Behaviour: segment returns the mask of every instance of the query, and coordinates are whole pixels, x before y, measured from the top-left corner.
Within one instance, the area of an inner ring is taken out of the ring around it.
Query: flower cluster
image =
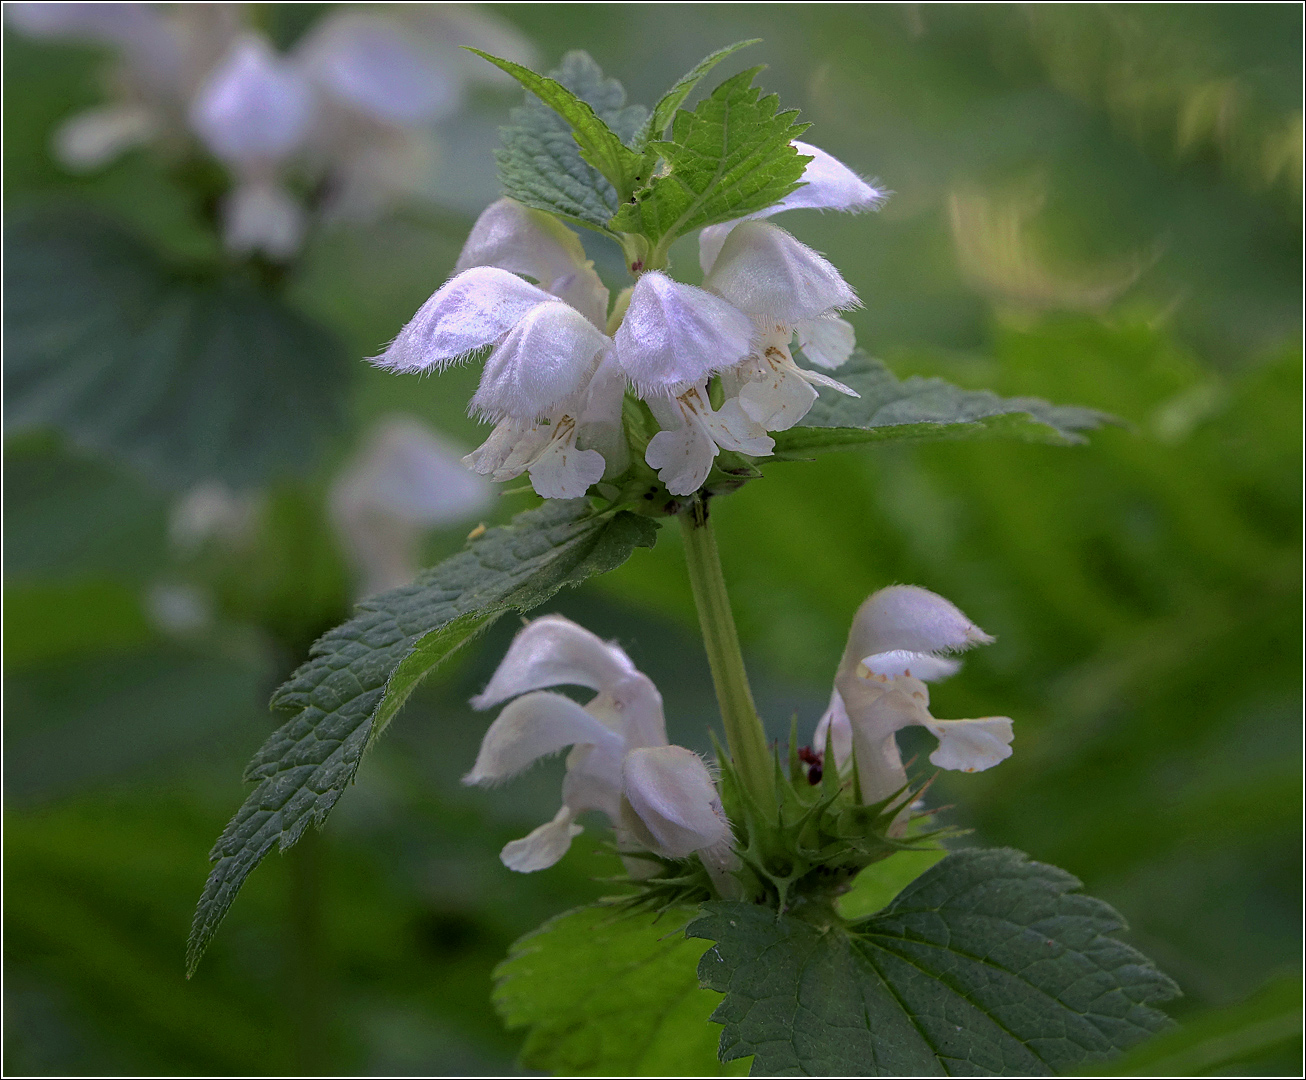
[[[561,808],[555,818],[502,849],[502,861],[521,873],[545,869],[560,860],[582,828],[575,821],[583,811],[597,810],[608,816],[633,877],[640,877],[639,854],[647,851],[667,860],[698,856],[720,896],[738,896],[740,887],[734,876],[754,856],[732,850],[736,837],[708,768],[694,752],[667,743],[661,695],[648,677],[636,669],[624,650],[555,614],[533,620],[519,632],[485,690],[471,701],[480,710],[510,701],[486,733],[476,763],[464,782],[485,785],[511,778],[539,759],[569,747]],[[908,796],[908,781],[894,735],[908,725],[925,726],[940,742],[930,761],[940,768],[972,772],[990,768],[1011,755],[1012,721],[1007,718],[941,721],[930,716],[925,682],[953,674],[960,665],[943,654],[993,640],[943,597],[915,586],[890,586],[866,599],[854,619],[829,706],[816,731],[817,763],[832,754],[837,786],[853,790],[853,762],[862,805],[888,804],[887,823]],[[578,685],[597,692],[585,707],[544,687]]]
[[[482,710],[511,700],[488,730],[466,783],[486,785],[509,779],[538,760],[570,746],[563,789],[563,806],[552,820],[502,849],[503,864],[521,873],[545,869],[560,860],[582,828],[575,820],[583,811],[600,811],[609,818],[633,874],[642,872],[637,854],[648,851],[663,858],[682,859],[697,853],[711,873],[723,876],[735,865],[730,852],[731,832],[707,766],[695,753],[667,742],[661,694],[618,645],[607,643],[574,622],[557,615],[534,619],[519,632],[486,688],[471,703]],[[563,695],[542,689],[562,685],[582,686],[597,693],[584,707]]]
[[[854,348],[853,327],[839,314],[858,305],[857,296],[829,261],[765,218],[798,207],[855,211],[876,207],[883,194],[816,146],[795,142],[796,151],[810,158],[800,187],[779,202],[743,219],[706,227],[699,236],[702,288],[676,281],[661,269],[634,268],[640,275],[609,312],[609,295],[575,233],[554,217],[505,198],[491,205],[475,224],[458,262],[456,275],[433,294],[374,364],[396,373],[442,370],[485,348],[491,348],[471,410],[496,426],[484,445],[465,460],[473,470],[503,481],[528,472],[536,492],[547,498],[578,498],[597,482],[623,474],[630,462],[621,409],[628,389],[645,402],[661,429],[646,443],[645,460],[672,495],[687,496],[703,486],[721,449],[761,457],[775,449],[770,433],[798,424],[816,400],[818,387],[856,396],[854,391],[818,370],[795,363],[793,345],[817,368],[837,369]]]
[[[470,84],[478,80],[503,81],[501,72],[478,63],[456,46],[471,44],[529,60],[530,47],[508,26],[463,5],[412,5],[393,11],[335,10],[319,21],[284,55],[249,20],[250,4],[20,3],[5,5],[9,24],[32,37],[95,43],[112,48],[120,58],[111,80],[112,103],[73,116],[55,135],[55,152],[70,169],[95,169],[132,147],[149,143],[180,161],[200,147],[224,166],[233,182],[221,205],[225,243],[230,250],[284,260],[300,249],[309,223],[305,203],[312,201],[325,220],[367,217],[420,190],[435,154],[430,125],[458,111]]]

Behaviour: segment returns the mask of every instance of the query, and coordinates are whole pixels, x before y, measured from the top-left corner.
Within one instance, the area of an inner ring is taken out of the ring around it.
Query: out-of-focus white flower
[[[940,741],[929,760],[940,768],[970,772],[986,770],[1011,755],[1012,721],[1005,717],[939,721],[930,714],[927,682],[943,678],[956,672],[959,663],[943,655],[994,641],[950,602],[932,592],[913,586],[892,586],[874,593],[857,611],[836,677],[830,704],[816,731],[816,748],[833,752],[836,766],[842,768],[851,754],[855,761],[863,799],[867,804],[886,800],[905,787],[907,779],[894,734],[906,726],[923,726]]]
[[[857,297],[832,264],[781,229],[764,221],[745,221],[732,229],[703,285],[751,317],[758,330],[753,349],[746,361],[733,368],[722,386],[728,398],[737,398],[742,413],[766,430],[784,430],[801,421],[817,398],[816,386],[824,386],[851,396],[858,396],[848,386],[820,373],[796,366],[789,348],[795,334],[810,348],[809,358],[832,368],[844,363],[852,349],[852,328],[835,313],[859,304]]]
[[[280,57],[264,37],[250,32],[242,37],[200,87],[189,109],[190,124],[209,151],[229,168],[237,184],[223,199],[224,236],[228,249],[237,252],[260,251],[274,259],[286,259],[299,249],[305,227],[302,206],[278,182],[289,161],[303,148],[312,130],[315,113],[315,91],[297,65]]]
[[[279,167],[304,144],[314,119],[314,90],[298,66],[279,56],[267,39],[257,33],[247,33],[236,43],[229,54],[206,79],[190,107],[190,122],[203,143],[219,160],[242,171],[271,171]]]
[[[184,153],[195,136],[231,170],[237,186],[222,205],[227,247],[283,259],[299,248],[305,231],[304,210],[294,202],[286,184],[293,176],[321,193],[317,210],[325,221],[371,219],[398,200],[421,194],[433,173],[436,149],[433,125],[460,108],[469,82],[503,80],[503,73],[457,47],[476,44],[529,65],[535,61],[531,47],[510,25],[490,14],[443,5],[410,5],[387,11],[336,9],[317,22],[288,56],[281,56],[246,24],[247,4],[23,3],[4,7],[9,24],[32,37],[93,42],[114,48],[120,60],[112,79],[114,102],[71,118],[55,136],[56,153],[70,169],[96,169],[130,146],[151,142],[170,152]]]
[[[108,163],[130,148],[149,142],[158,133],[157,118],[151,110],[142,106],[125,104],[89,109],[69,119],[56,130],[53,140],[56,157],[73,171],[91,171]]]
[[[10,25],[31,37],[49,40],[79,41],[114,47],[121,51],[135,72],[158,89],[170,89],[181,77],[182,50],[175,30],[156,3],[13,3],[4,5],[4,14]]]
[[[213,606],[211,598],[192,585],[157,583],[148,590],[145,599],[145,610],[153,624],[166,633],[184,637],[198,633],[211,625],[213,621]]]
[[[742,218],[707,227],[700,231],[699,243],[700,265],[705,275],[711,271],[728,235],[742,221],[767,218],[787,210],[803,208],[857,212],[877,208],[885,199],[886,193],[867,182],[831,155],[817,147],[795,140],[792,144],[800,154],[812,158],[805,167],[801,186],[777,203]]]
[[[485,690],[471,701],[480,710],[511,700],[485,734],[476,763],[463,782],[486,785],[509,779],[540,759],[571,746],[563,787],[563,805],[554,819],[504,847],[501,857],[507,867],[523,872],[544,869],[560,860],[581,828],[575,820],[585,810],[603,811],[616,831],[619,848],[625,852],[650,851],[666,858],[684,858],[696,853],[721,881],[735,865],[730,831],[714,784],[703,761],[689,750],[667,744],[661,694],[618,645],[605,642],[570,620],[555,615],[534,619],[519,632]],[[597,692],[585,707],[544,687],[578,685]]]
[[[396,372],[438,371],[486,346],[493,346],[470,409],[497,426],[484,444],[464,460],[475,471],[503,481],[529,471],[535,491],[547,498],[577,498],[606,474],[625,467],[627,450],[620,420],[625,381],[610,355],[613,341],[603,333],[608,295],[574,233],[548,216],[504,198],[488,207],[476,224],[457,263],[460,272],[430,298],[375,363]],[[516,275],[527,274],[541,283],[535,286]]]
[[[198,484],[178,500],[172,508],[169,519],[169,540],[182,555],[191,555],[211,541],[231,548],[241,547],[252,539],[258,526],[261,496],[250,493],[236,493],[222,483],[214,481]]]
[[[223,197],[224,242],[229,250],[238,253],[261,251],[273,260],[286,261],[299,250],[306,228],[306,221],[303,207],[287,190],[273,181],[255,180],[238,184]]]
[[[365,597],[409,583],[418,573],[418,548],[424,531],[464,522],[486,509],[492,498],[488,483],[463,468],[461,454],[419,421],[406,416],[392,416],[379,421],[366,438],[359,453],[334,482],[330,496],[330,517],[359,581],[358,596]]]

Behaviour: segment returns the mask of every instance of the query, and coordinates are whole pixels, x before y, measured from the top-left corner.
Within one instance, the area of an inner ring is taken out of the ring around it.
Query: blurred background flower
[[[504,1073],[517,1048],[489,1004],[490,973],[512,940],[550,915],[600,894],[608,867],[585,833],[550,875],[510,875],[496,852],[555,811],[562,763],[543,763],[492,799],[461,787],[486,725],[464,702],[483,687],[513,633],[506,621],[415,695],[368,758],[324,833],[255,873],[193,982],[183,980],[182,947],[211,842],[243,794],[236,777],[274,724],[268,693],[359,595],[459,550],[468,532],[529,505],[528,492],[492,498],[449,484],[388,487],[376,477],[480,440],[464,409],[480,373],[471,365],[418,384],[365,366],[452,270],[475,215],[498,196],[491,150],[516,94],[457,43],[545,66],[581,47],[647,103],[711,48],[752,36],[765,43],[722,64],[721,77],[764,60],[767,84],[815,125],[806,137],[895,194],[858,226],[798,209],[785,222],[836,264],[866,305],[849,316],[860,343],[896,370],[1105,409],[1129,421],[1074,449],[1017,444],[940,444],[770,465],[766,479],[721,502],[714,518],[760,705],[774,734],[815,728],[857,604],[885,584],[909,581],[947,596],[998,638],[931,694],[938,715],[1016,717],[1016,754],[999,769],[934,786],[951,822],[1065,867],[1126,914],[1134,940],[1184,987],[1176,1016],[1199,1018],[1300,974],[1300,9],[1292,5],[581,5],[138,5],[9,5],[5,9],[6,386],[5,507],[5,1068],[26,1073]],[[550,606],[622,645],[664,692],[669,741],[704,752],[715,709],[676,537]],[[1288,1033],[1205,1059],[1207,1072],[1295,1072],[1300,1050]],[[620,251],[596,241],[588,249],[609,289],[627,285]],[[295,126],[259,108],[292,85],[304,105]],[[692,240],[671,253],[690,281],[698,258]]]

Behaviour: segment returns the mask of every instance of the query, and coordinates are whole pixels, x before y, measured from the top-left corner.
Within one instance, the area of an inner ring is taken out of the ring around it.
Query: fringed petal
[[[443,369],[483,347],[498,343],[533,308],[544,303],[557,303],[556,298],[508,271],[491,267],[476,267],[458,274],[432,295],[380,356],[373,358],[372,363],[386,370],[403,373]]]

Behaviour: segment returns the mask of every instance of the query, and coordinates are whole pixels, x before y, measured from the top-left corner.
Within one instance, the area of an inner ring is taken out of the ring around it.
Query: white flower
[[[7,24],[27,35],[48,40],[85,41],[112,47],[119,57],[108,83],[113,87],[113,102],[74,115],[62,124],[53,137],[55,156],[67,167],[80,172],[103,166],[129,148],[149,142],[174,146],[186,137],[186,107],[195,87],[214,59],[214,50],[224,51],[234,32],[238,15],[235,5],[179,5],[175,10],[164,10],[162,5],[139,3],[25,3],[4,5]]]
[[[433,126],[462,106],[469,83],[506,79],[502,72],[457,48],[469,43],[529,65],[534,62],[531,47],[510,25],[489,14],[437,5],[438,10],[333,11],[317,21],[289,55],[280,56],[248,26],[248,4],[31,3],[5,5],[8,24],[31,36],[60,40],[83,40],[113,46],[121,59],[112,77],[114,102],[70,118],[55,136],[56,154],[70,169],[96,168],[131,146],[151,141],[173,156],[186,153],[186,141],[196,137],[231,170],[238,188],[222,204],[228,248],[284,258],[300,246],[305,229],[302,212],[282,185],[290,171],[320,192],[317,208],[324,220],[369,219],[398,200],[424,193],[434,172],[436,149]]]
[[[642,398],[674,397],[704,382],[711,374],[733,365],[748,354],[753,330],[751,322],[733,306],[705,290],[674,281],[664,273],[653,271],[642,274],[634,287],[626,313],[615,337],[618,359],[637,392]]]
[[[864,180],[833,156],[814,146],[795,140],[792,144],[800,154],[812,158],[805,168],[800,187],[775,204],[742,218],[706,227],[699,233],[700,264],[705,275],[711,271],[728,235],[742,221],[767,218],[787,210],[803,208],[857,212],[877,208],[883,201],[887,194]]]
[[[192,126],[209,151],[220,160],[241,170],[261,171],[274,169],[303,145],[314,117],[314,91],[298,66],[280,57],[264,36],[250,32],[242,37],[205,81],[189,108]]]
[[[687,495],[701,487],[720,448],[756,455],[768,455],[775,445],[762,428],[732,405],[718,412],[710,407],[706,381],[714,373],[733,367],[749,354],[754,329],[751,321],[740,310],[708,291],[679,283],[660,272],[643,273],[634,287],[622,324],[614,336],[617,360],[635,388],[646,401],[663,428],[649,443],[645,458],[672,494]]]
[[[699,489],[709,474],[719,450],[724,449],[755,456],[767,456],[774,450],[774,442],[761,426],[744,413],[736,399],[727,400],[720,410],[712,410],[705,384],[700,384],[669,400],[657,397],[648,399],[649,408],[663,429],[653,436],[646,450],[646,461],[654,470],[672,495],[688,495]]]
[[[459,272],[473,267],[492,266],[534,278],[541,288],[575,307],[599,329],[605,330],[609,295],[585,254],[579,237],[552,215],[529,208],[509,198],[501,198],[485,209],[478,218],[461,252],[455,268]]]
[[[191,126],[209,151],[229,168],[237,184],[223,199],[224,238],[228,249],[239,253],[260,251],[275,259],[287,259],[298,250],[306,227],[301,204],[282,187],[278,178],[288,162],[307,142],[315,117],[315,95],[311,85],[296,65],[280,57],[262,35],[250,33],[244,35],[205,80],[188,109]]]
[[[579,427],[586,412],[609,417],[611,404],[594,398],[591,385],[611,341],[576,309],[508,271],[493,267],[474,267],[458,274],[435,293],[374,363],[390,371],[411,372],[442,369],[485,346],[493,346],[471,408],[497,425],[485,443],[464,460],[475,471],[503,481],[529,471],[535,490],[545,498],[577,498],[602,477],[607,463],[598,450],[578,448]],[[601,385],[619,404],[622,387],[605,381]]]
[[[296,56],[314,82],[339,103],[384,122],[403,127],[417,126],[454,114],[462,103],[463,79],[417,35],[383,15],[342,10],[319,21],[296,50]]]
[[[556,614],[531,621],[519,632],[486,688],[471,704],[482,710],[512,699],[487,731],[476,762],[464,783],[490,784],[509,779],[539,759],[571,746],[563,788],[563,805],[554,819],[504,847],[500,858],[508,867],[525,873],[556,864],[582,829],[575,819],[586,810],[603,811],[616,830],[619,848],[630,853],[643,849],[668,858],[684,858],[696,852],[721,875],[732,865],[731,834],[708,770],[697,754],[667,743],[660,693],[620,648]],[[544,687],[578,685],[598,692],[584,707]]]
[[[940,768],[970,772],[986,770],[1011,755],[1012,721],[1004,716],[965,720],[937,720],[930,714],[927,682],[953,674],[960,664],[939,653],[960,651],[993,640],[943,597],[915,586],[892,586],[876,592],[857,610],[836,678],[830,704],[816,731],[816,749],[833,752],[836,766],[842,768],[850,755],[854,758],[864,803],[880,802],[902,791],[907,781],[894,733],[912,724],[924,727],[940,741],[929,760]]]
[[[330,517],[359,579],[358,596],[366,597],[409,583],[418,573],[418,547],[423,531],[462,522],[487,508],[492,498],[487,482],[463,468],[460,454],[419,421],[405,416],[389,416],[378,423],[369,433],[361,450],[331,486]]]
[[[766,430],[784,430],[801,421],[817,398],[816,386],[826,386],[851,396],[858,396],[850,388],[823,374],[796,366],[789,348],[795,333],[810,350],[809,358],[832,368],[846,361],[853,344],[852,327],[834,313],[860,304],[856,296],[832,264],[776,226],[760,221],[745,221],[732,229],[703,285],[752,318],[759,331],[748,359],[731,371],[729,380],[723,379],[723,388],[729,398],[737,397],[742,412]]]
[[[458,47],[471,44],[530,66],[535,60],[531,46],[510,25],[489,14],[447,5],[403,5],[384,11],[335,10],[315,25],[293,52],[319,92],[320,114],[308,156],[326,176],[323,215],[328,220],[369,221],[395,202],[423,195],[429,186],[439,157],[434,125],[455,113],[466,99],[468,84],[480,81],[498,82],[502,72]]]

